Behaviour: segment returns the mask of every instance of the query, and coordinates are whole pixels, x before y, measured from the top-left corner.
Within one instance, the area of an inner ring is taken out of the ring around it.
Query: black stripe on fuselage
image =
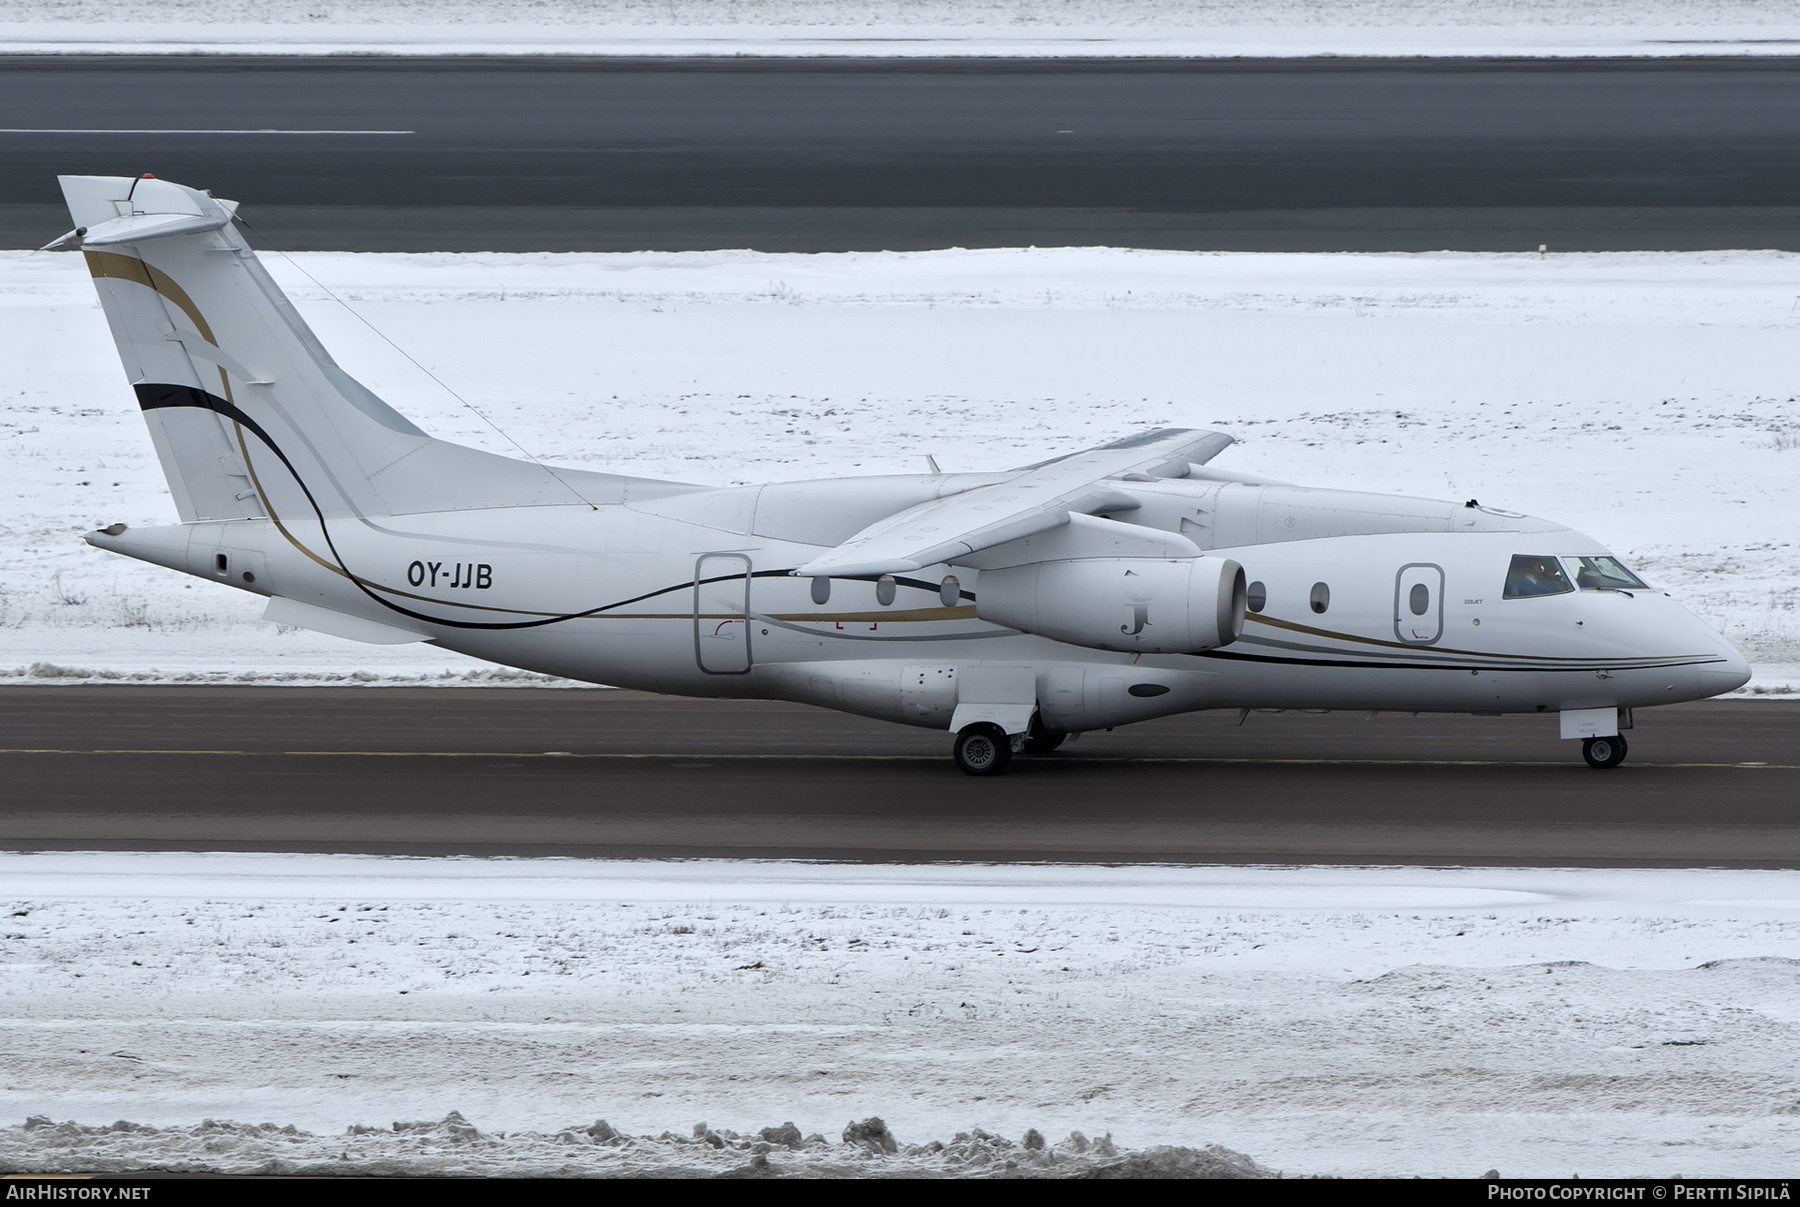
[[[1538,655],[1514,655],[1461,650],[1441,651],[1437,647],[1415,646],[1417,655],[1407,655],[1404,665],[1411,667],[1435,667],[1451,669],[1564,669],[1603,670],[1615,668],[1630,669],[1693,664],[1696,660],[1709,661],[1711,656],[1690,655],[1587,660],[1571,665],[1569,659]],[[1359,653],[1311,644],[1275,640],[1247,635],[1240,635],[1237,644],[1297,651],[1301,654],[1354,658]],[[1242,657],[1261,657],[1267,661],[1279,661],[1285,658],[1298,662],[1306,660],[1289,655],[1254,655],[1243,652]],[[1331,637],[1344,641],[1365,641],[1350,634],[1330,633]]]
[[[1717,657],[1698,657],[1682,662],[1651,662],[1624,665],[1616,664],[1599,665],[1583,664],[1560,666],[1521,666],[1413,661],[1379,661],[1344,659],[1302,658],[1242,653],[1225,650],[1209,650],[1196,653],[1197,657],[1263,664],[1362,669],[1392,669],[1513,673],[1548,672],[1557,673],[1657,669],[1670,669],[1682,666],[1705,665],[1725,660]]]
[[[539,627],[584,618],[696,586],[695,582],[687,581],[580,612],[516,622],[476,622],[445,619],[413,611],[381,597],[348,568],[337,551],[321,508],[290,460],[260,424],[234,404],[196,387],[141,382],[134,387],[141,409],[190,408],[209,410],[232,420],[251,432],[279,459],[301,489],[319,521],[323,535],[338,566],[350,582],[381,607],[426,623],[468,630],[513,630]],[[1654,669],[1723,661],[1712,657],[1676,663],[1512,667],[1416,661],[1387,661],[1288,657],[1210,650],[1194,656],[1260,664],[1363,669],[1590,672],[1597,670]],[[897,584],[934,593],[939,586],[920,580],[895,576]],[[752,571],[751,578],[787,577],[792,572],[788,569]],[[729,581],[738,575],[724,575],[702,580],[701,584]],[[960,591],[961,599],[976,600],[974,592]]]
[[[209,410],[232,420],[251,432],[277,457],[301,489],[318,520],[334,561],[350,582],[377,604],[410,618],[447,627],[475,630],[509,630],[539,627],[571,620],[593,617],[611,610],[701,585],[729,581],[740,575],[724,575],[702,580],[684,582],[583,611],[518,622],[472,622],[435,617],[408,609],[380,596],[350,570],[335,547],[325,518],[314,496],[289,458],[261,425],[233,403],[197,387],[156,383],[139,383],[133,386],[141,409],[189,408]],[[939,586],[911,578],[895,578],[898,584],[935,593]],[[752,571],[751,578],[789,577],[792,569]],[[962,590],[961,597],[974,602],[975,594]]]

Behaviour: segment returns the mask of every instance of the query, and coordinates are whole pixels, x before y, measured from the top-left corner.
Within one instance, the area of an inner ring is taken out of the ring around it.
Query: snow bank
[[[995,0],[697,0],[354,0],[8,0],[0,5],[0,51],[11,53],[500,54],[870,56],[1035,56],[1576,55],[1789,54],[1800,41],[1800,9],[1790,0],[1476,0]]]
[[[1800,1071],[1800,873],[1788,871],[993,866],[394,858],[308,855],[0,854],[0,1013],[7,1019],[0,1119],[0,1167],[18,1170],[165,1168],[312,1172],[505,1173],[750,1172],[756,1158],[800,1172],[1075,1172],[1115,1159],[1071,1141],[1035,1146],[1078,1129],[1142,1160],[1250,1167],[1215,1143],[1289,1174],[1512,1176],[1780,1176],[1800,1158],[1794,1090]]]
[[[1775,252],[1568,254],[1258,254],[1075,249],[807,255],[749,253],[269,255],[266,261],[343,365],[433,433],[512,456],[516,451],[300,272],[316,277],[536,454],[567,464],[710,484],[917,471],[928,453],[951,472],[1025,464],[1154,425],[1218,427],[1241,439],[1219,464],[1308,484],[1467,499],[1558,518],[1607,543],[1740,644],[1758,671],[1746,694],[1791,694],[1800,684],[1800,406],[1792,382],[1800,256]],[[0,252],[0,462],[0,557],[0,682],[542,683],[425,646],[369,647],[262,623],[260,599],[86,548],[79,534],[110,522],[171,522],[167,492],[80,257]]]
[[[123,1121],[100,1127],[34,1116],[22,1126],[0,1128],[0,1172],[125,1174],[146,1171],[301,1177],[769,1177],[850,1178],[863,1177],[1156,1178],[1258,1179],[1278,1176],[1250,1158],[1221,1147],[1158,1146],[1143,1152],[1121,1152],[1107,1136],[1093,1142],[1079,1132],[1051,1145],[1033,1128],[1016,1141],[976,1128],[945,1141],[898,1145],[879,1118],[850,1123],[835,1143],[818,1133],[803,1137],[791,1122],[743,1134],[698,1123],[688,1135],[626,1136],[602,1120],[549,1132],[483,1133],[454,1110],[439,1121],[395,1122],[391,1128],[351,1125],[342,1136],[319,1136],[293,1128],[206,1120],[197,1126],[156,1128]]]

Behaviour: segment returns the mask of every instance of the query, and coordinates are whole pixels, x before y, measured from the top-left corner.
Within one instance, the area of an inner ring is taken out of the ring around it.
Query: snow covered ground
[[[1516,55],[1521,56],[1791,54],[1800,46],[1800,5],[1793,0],[983,0],[563,0],[547,4],[539,0],[0,0],[0,53],[511,54],[877,56],[957,55],[1076,56]]]
[[[1726,633],[1757,667],[1749,694],[1800,690],[1800,424],[1792,356],[1800,325],[1800,256],[1774,252],[1579,254],[1270,254],[1038,249],[806,255],[750,253],[371,255],[314,253],[264,258],[344,366],[435,434],[516,456],[516,449],[363,324],[369,320],[534,453],[565,464],[716,484],[919,470],[927,453],[952,472],[1020,465],[1157,425],[1218,427],[1241,439],[1218,464],[1310,484],[1464,499],[1555,517],[1600,538]],[[262,623],[260,599],[86,548],[79,534],[115,520],[135,525],[173,521],[164,483],[79,256],[0,254],[0,661],[0,682],[166,681],[543,683],[425,647],[367,647]]]
[[[626,1172],[743,1169],[761,1129],[789,1122],[822,1140],[763,1154],[780,1169],[939,1172],[1046,1171],[1024,1143],[1031,1129],[1055,1143],[1076,1130],[1126,1149],[1221,1144],[1289,1174],[1774,1176],[1800,1160],[1800,873],[1783,871],[991,866],[380,858],[312,855],[0,854],[0,1158],[5,1170],[124,1168],[159,1162],[228,1170],[329,1165],[339,1172]],[[904,1148],[892,1158],[838,1142],[847,1122],[880,1116]],[[596,1118],[639,1141],[597,1144]]]

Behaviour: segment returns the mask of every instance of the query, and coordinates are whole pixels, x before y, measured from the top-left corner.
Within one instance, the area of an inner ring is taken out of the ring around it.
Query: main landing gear
[[[977,723],[966,727],[958,733],[953,746],[953,757],[959,769],[970,776],[996,776],[1004,773],[1012,757],[1011,740],[999,726],[991,723]]]
[[[1625,739],[1622,735],[1587,737],[1583,742],[1583,756],[1589,766],[1597,770],[1617,767],[1625,760],[1628,747]]]
[[[970,776],[992,776],[1004,774],[1015,752],[1031,755],[1047,754],[1061,746],[1069,736],[1065,733],[1050,733],[1036,727],[1034,720],[1034,727],[1028,735],[1008,736],[998,724],[978,723],[967,726],[957,735],[953,748],[953,757],[959,769]]]

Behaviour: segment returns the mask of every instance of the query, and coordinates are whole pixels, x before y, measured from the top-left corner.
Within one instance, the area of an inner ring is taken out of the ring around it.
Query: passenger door
[[[1441,567],[1434,564],[1408,564],[1397,573],[1394,605],[1395,631],[1400,642],[1417,645],[1431,645],[1442,636],[1444,575]]]
[[[696,562],[694,596],[695,649],[699,670],[709,674],[748,674],[752,663],[750,626],[748,622],[751,561],[749,557],[739,554],[712,554],[700,557]]]

